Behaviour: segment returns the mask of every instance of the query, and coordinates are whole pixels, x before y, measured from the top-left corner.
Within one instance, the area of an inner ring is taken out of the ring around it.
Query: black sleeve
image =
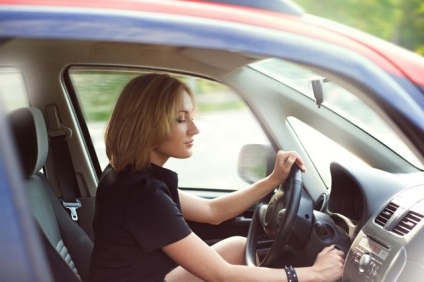
[[[144,251],[148,252],[165,246],[178,241],[188,236],[191,232],[177,204],[173,201],[167,188],[163,182],[151,180],[147,180],[142,187],[134,187],[130,194],[127,208],[126,219],[129,230]]]

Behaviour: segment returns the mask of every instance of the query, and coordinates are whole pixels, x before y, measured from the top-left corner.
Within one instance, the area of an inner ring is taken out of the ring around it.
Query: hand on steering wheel
[[[292,151],[283,151],[281,150],[277,152],[276,156],[273,170],[269,177],[272,182],[275,183],[275,187],[279,185],[285,181],[289,176],[292,167],[297,166],[302,172],[306,172],[306,168],[300,156],[296,152]]]

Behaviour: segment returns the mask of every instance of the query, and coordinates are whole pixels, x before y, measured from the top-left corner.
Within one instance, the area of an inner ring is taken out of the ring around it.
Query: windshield
[[[356,96],[334,82],[324,80],[323,87],[325,98],[321,105],[330,109],[359,127],[370,135],[377,139],[399,155],[418,168],[423,169],[423,165],[387,123],[372,109],[363,102]],[[268,59],[250,65],[255,69],[283,83],[309,97],[315,99],[312,88],[311,81],[318,79],[323,80],[323,77],[295,64],[277,59]]]

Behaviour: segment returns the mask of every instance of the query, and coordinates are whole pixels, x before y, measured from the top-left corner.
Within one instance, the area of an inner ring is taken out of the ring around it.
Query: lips
[[[186,145],[191,147],[192,146],[194,145],[194,140],[189,140],[191,141],[185,142]]]

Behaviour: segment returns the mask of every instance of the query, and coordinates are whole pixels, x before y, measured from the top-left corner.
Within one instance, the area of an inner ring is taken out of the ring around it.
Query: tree
[[[364,31],[418,53],[424,54],[424,0],[322,0],[318,1],[314,0],[296,0],[296,2],[304,8],[306,12],[315,15],[333,20]]]
[[[396,43],[408,49],[413,50],[419,54],[424,55],[424,4],[423,0],[410,0],[406,1],[400,1],[400,9],[401,13],[399,19],[399,24],[397,32],[398,34],[397,42]]]

